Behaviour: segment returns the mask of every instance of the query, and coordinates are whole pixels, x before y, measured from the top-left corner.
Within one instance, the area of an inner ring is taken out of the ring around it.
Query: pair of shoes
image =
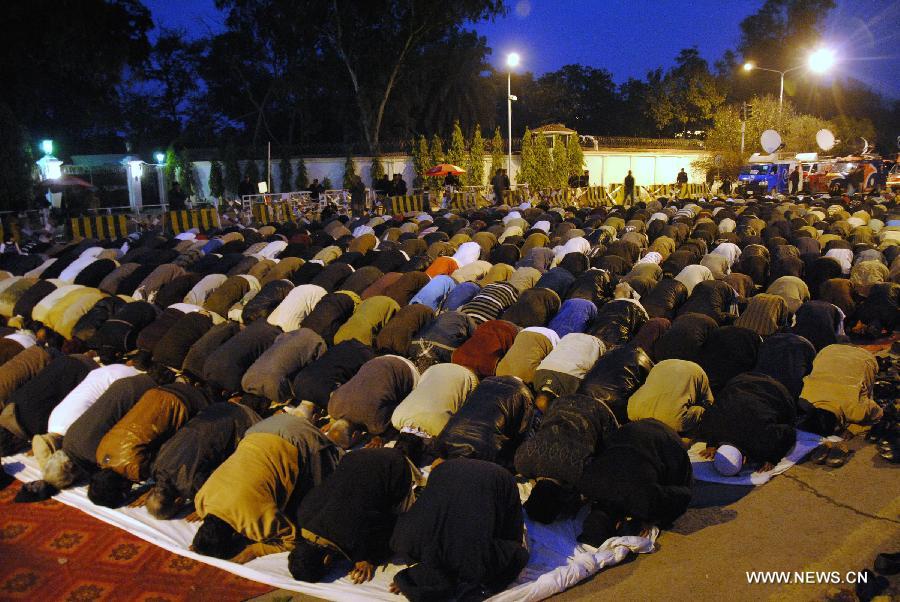
[[[891,463],[897,464],[896,463],[900,462],[900,443],[896,439],[892,442],[884,441],[878,444],[878,452],[881,457]]]
[[[882,553],[877,556],[874,565],[875,571],[883,575],[894,575],[900,573],[900,552],[894,553]]]
[[[825,442],[813,451],[809,459],[816,464],[825,465],[834,468],[842,467],[847,461],[852,453],[843,442]]]

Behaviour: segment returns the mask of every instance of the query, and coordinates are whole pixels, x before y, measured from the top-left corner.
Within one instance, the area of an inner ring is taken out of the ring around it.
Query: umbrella
[[[437,177],[445,176],[449,174],[459,175],[467,172],[465,170],[455,165],[443,163],[435,166],[426,171],[426,176]]]
[[[43,180],[40,184],[41,187],[48,188],[53,192],[59,192],[67,188],[95,188],[92,184],[78,177],[70,175],[66,175],[59,178]]]

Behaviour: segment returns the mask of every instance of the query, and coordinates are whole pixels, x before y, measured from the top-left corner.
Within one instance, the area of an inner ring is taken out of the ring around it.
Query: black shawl
[[[493,464],[478,460],[460,458],[444,462],[432,472],[427,486],[410,511],[399,518],[390,543],[393,551],[410,559],[416,564],[399,572],[394,579],[402,594],[412,602],[452,599],[458,591],[499,592],[510,584],[526,564],[529,555],[523,544],[524,527],[521,506],[515,480],[508,472]]]
[[[783,385],[771,377],[757,373],[745,373],[730,380],[725,388],[716,394],[715,403],[706,410],[701,425],[701,437],[705,437],[707,444],[716,447],[722,444],[734,445],[752,462],[770,462],[775,465],[792,449],[796,441],[796,433],[794,426],[797,416],[797,408],[795,400]]]
[[[296,525],[335,544],[352,562],[367,561],[378,564],[389,556],[389,542],[396,520],[394,510],[407,496],[411,487],[411,469],[404,455],[398,450],[389,448],[359,450],[345,455],[334,471],[304,497],[297,510]]]
[[[678,434],[669,427],[654,419],[644,419],[624,425],[606,438],[604,450],[586,466],[577,488],[586,497],[607,513],[621,518],[628,516],[653,524],[668,525],[685,512],[691,500],[692,471],[689,457]]]

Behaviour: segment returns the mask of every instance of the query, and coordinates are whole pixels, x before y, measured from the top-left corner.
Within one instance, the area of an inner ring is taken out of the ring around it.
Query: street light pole
[[[511,82],[511,69],[508,73],[508,92],[507,96],[508,110],[508,146],[507,169],[511,177],[512,173],[511,167],[512,157],[512,119],[511,115],[512,107]]]
[[[508,146],[507,169],[508,175],[511,182],[512,172],[511,166],[512,162],[512,102],[518,99],[511,94],[511,77],[512,69],[516,67],[519,63],[520,58],[517,53],[511,53],[507,55],[508,79],[507,97],[508,111]]]
[[[783,105],[784,83],[786,73],[787,73],[807,67],[812,71],[818,73],[824,73],[834,64],[835,60],[834,52],[825,48],[820,48],[809,56],[808,61],[806,65],[800,65],[784,70],[778,70],[761,67],[759,67],[748,61],[743,66],[744,71],[748,71],[758,70],[776,73],[780,75],[779,108],[779,120],[782,114]]]

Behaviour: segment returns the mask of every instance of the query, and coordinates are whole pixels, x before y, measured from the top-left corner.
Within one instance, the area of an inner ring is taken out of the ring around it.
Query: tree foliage
[[[529,182],[533,188],[547,188],[551,186],[553,181],[553,161],[548,143],[548,137],[542,134],[533,136],[533,172],[531,175],[532,181]]]
[[[462,23],[473,22],[500,14],[503,9],[502,0],[458,0],[449,3],[438,0],[369,0],[365,2],[350,0],[334,0],[326,5],[326,14],[321,27],[314,28],[323,32],[323,46],[331,51],[343,68],[356,102],[361,133],[369,149],[376,153],[379,147],[381,130],[388,104],[394,90],[404,73],[404,67],[413,56],[420,52],[433,40],[440,39],[458,28]]]
[[[579,135],[576,131],[573,135],[569,136],[567,150],[568,176],[579,176],[583,173],[583,169],[585,164],[584,159],[584,153],[580,143]]]
[[[558,189],[567,188],[570,169],[567,144],[560,136],[553,136],[552,161],[552,165],[550,183],[551,187]]]
[[[308,172],[304,158],[301,156],[298,160],[296,177],[294,181],[294,190],[300,191],[309,189],[309,184]]]
[[[420,135],[417,142],[412,145],[412,154],[413,166],[416,176],[413,185],[421,188],[425,180],[425,173],[430,166],[431,160],[431,156],[428,142],[424,135]]]
[[[464,181],[467,186],[481,186],[484,182],[484,169],[485,147],[480,125],[476,124],[470,144],[470,149],[467,156],[466,171]]]
[[[222,199],[225,193],[225,189],[223,169],[222,163],[217,160],[212,160],[210,168],[210,173],[208,181],[208,186],[212,197],[216,199]]]
[[[718,80],[710,70],[707,62],[701,58],[696,47],[681,50],[676,60],[676,65],[664,75],[659,69],[649,74],[650,87],[649,110],[659,130],[671,133],[678,133],[690,130],[705,129],[711,121],[716,109],[724,103],[725,95]]]
[[[489,176],[493,177],[496,172],[496,170],[505,167],[504,158],[504,142],[500,132],[500,128],[496,126],[491,142],[491,162]],[[522,138],[523,140],[528,137],[527,136]]]
[[[352,155],[348,154],[345,159],[344,168],[344,173],[342,183],[342,187],[345,189],[350,189],[355,183],[357,176],[355,165]]]
[[[517,177],[518,183],[527,183],[533,188],[539,187],[536,171],[534,145],[534,137],[530,129],[526,127],[522,138],[520,154],[520,168]],[[500,166],[504,167],[501,154]]]
[[[48,0],[4,2],[0,31],[0,99],[8,105],[15,117],[36,139],[53,137],[59,148],[71,148],[74,152],[105,151],[117,141],[122,118],[119,88],[127,68],[140,68],[148,56],[150,46],[147,35],[153,26],[149,10],[138,0],[81,0],[77,2],[56,2]],[[119,143],[115,150],[123,150]]]
[[[241,179],[241,173],[238,154],[237,150],[233,142],[229,141],[224,150],[223,155],[224,179],[225,188],[228,194],[233,198],[237,196]]]
[[[261,181],[260,169],[257,160],[251,159],[246,161],[244,166],[243,173],[244,178],[249,177],[255,189],[257,184]]]
[[[294,178],[293,175],[293,168],[291,154],[287,148],[284,148],[279,165],[280,185],[279,190],[283,193],[293,191]]]
[[[370,171],[370,177],[372,186],[374,186],[377,180],[379,180],[385,176],[385,171],[384,166],[379,156],[374,156],[372,159]]]
[[[458,166],[464,166],[467,154],[465,140],[463,133],[458,120],[456,120],[453,125],[449,150],[446,158],[446,162]]]
[[[33,156],[23,128],[17,121],[12,111],[5,103],[0,102],[0,210],[6,211],[24,208],[30,201],[34,193],[31,180],[33,161]]]

